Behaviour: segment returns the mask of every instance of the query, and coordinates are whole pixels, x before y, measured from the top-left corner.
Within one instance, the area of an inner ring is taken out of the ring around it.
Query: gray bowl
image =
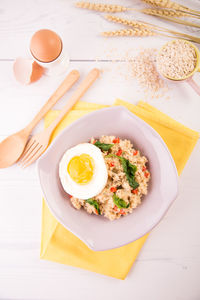
[[[111,249],[123,246],[138,239],[150,231],[161,220],[176,197],[178,192],[178,177],[176,167],[171,155],[166,145],[158,133],[144,121],[131,113],[125,108],[120,106],[102,109],[91,113],[74,122],[58,135],[42,157],[39,159],[37,167],[41,186],[47,204],[51,212],[60,223],[84,242],[92,250],[99,251]],[[148,193],[143,199],[142,204],[135,209],[133,213],[114,221],[110,221],[103,217],[87,214],[85,210],[76,210],[71,204],[68,196],[64,191],[59,180],[58,169],[60,159],[66,150],[80,143],[87,142],[92,137],[99,137],[102,135],[114,135],[124,139],[130,139],[136,148],[140,150],[142,154],[148,158],[151,175],[151,179],[149,185]]]

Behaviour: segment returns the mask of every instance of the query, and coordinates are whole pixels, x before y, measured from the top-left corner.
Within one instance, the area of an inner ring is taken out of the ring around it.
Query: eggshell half
[[[41,77],[44,72],[44,68],[31,59],[29,59],[18,57],[15,61],[13,67],[14,74],[17,81],[25,85],[36,81]]]

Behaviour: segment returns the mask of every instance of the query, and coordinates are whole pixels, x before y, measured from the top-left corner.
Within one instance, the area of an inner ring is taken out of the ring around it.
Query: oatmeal
[[[76,209],[80,209],[82,207],[90,214],[94,213],[95,214],[104,216],[110,220],[114,220],[133,212],[134,209],[141,203],[143,195],[147,194],[148,183],[150,179],[150,173],[148,170],[146,165],[148,161],[146,157],[141,155],[140,151],[134,148],[130,140],[124,139],[124,140],[114,136],[102,136],[98,141],[92,138],[90,142],[100,148],[105,161],[108,173],[108,177],[107,184],[101,192],[93,198],[84,200],[73,197],[70,198],[72,204]]]

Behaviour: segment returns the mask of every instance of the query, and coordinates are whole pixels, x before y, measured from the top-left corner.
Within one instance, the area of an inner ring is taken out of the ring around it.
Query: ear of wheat
[[[146,8],[148,9],[141,9],[140,11],[143,13],[147,14],[154,15],[162,17],[162,16],[173,17],[188,17],[199,18],[198,16],[192,15],[188,13],[181,11],[176,10],[162,9],[154,9],[148,8],[150,9]]]
[[[176,10],[189,12],[194,13],[199,15],[200,13],[200,11],[195,10],[191,9],[190,8],[177,3],[170,0],[141,0],[144,2],[152,6],[163,8],[172,9]]]
[[[105,4],[95,3],[85,2],[81,1],[83,2],[78,2],[76,3],[76,7],[81,8],[97,11],[102,12],[108,12],[112,13],[119,12],[123,12],[128,10],[129,9],[123,6],[117,5]]]
[[[179,4],[170,0],[141,0],[144,2],[148,4],[156,7],[160,7],[164,8],[173,9],[180,10],[182,7],[183,6]]]
[[[107,20],[115,23],[118,23],[129,26],[136,28],[135,27],[141,28],[142,27],[148,27],[148,25],[144,24],[144,23],[132,20],[130,20],[119,17],[112,15],[107,15],[105,16],[104,16]]]
[[[136,29],[123,29],[114,31],[110,31],[104,32],[101,34],[106,37],[125,36],[134,36],[139,37],[152,36],[157,34],[151,30],[142,28],[144,29],[134,28]]]

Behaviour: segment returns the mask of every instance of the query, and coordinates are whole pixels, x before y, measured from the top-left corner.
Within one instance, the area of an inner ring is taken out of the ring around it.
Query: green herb
[[[139,186],[138,182],[135,181],[135,173],[137,170],[137,166],[130,163],[130,161],[122,157],[119,157],[120,160],[124,171],[125,173],[130,186],[134,189],[135,189]]]
[[[85,200],[85,202],[93,206],[94,206],[97,211],[100,216],[101,214],[101,212],[99,207],[99,203],[95,200],[92,199],[92,198],[88,198],[90,199]]]
[[[103,151],[107,151],[111,149],[111,147],[115,146],[113,145],[115,144],[108,144],[102,143],[98,141],[97,141],[93,144],[102,150]]]
[[[126,208],[127,208],[131,205],[130,204],[126,204],[126,203],[123,199],[119,198],[116,194],[113,194],[113,201],[116,206],[121,209]]]
[[[129,160],[123,157],[118,156],[114,154],[110,154],[106,156],[107,158],[111,157],[115,157],[119,159],[122,165],[124,172],[125,173],[130,186],[134,189],[136,189],[139,185],[139,184],[135,179],[135,173],[137,170],[137,166],[132,164],[131,164]]]

